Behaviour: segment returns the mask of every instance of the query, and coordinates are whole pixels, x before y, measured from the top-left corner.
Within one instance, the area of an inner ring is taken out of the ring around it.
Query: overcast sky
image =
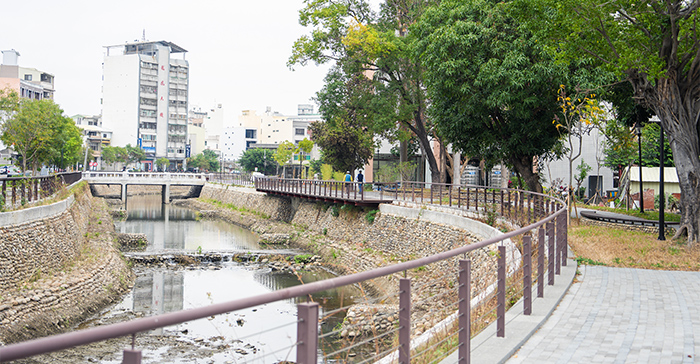
[[[227,121],[235,121],[241,110],[252,109],[262,113],[267,105],[284,114],[296,114],[298,103],[312,103],[311,99],[322,85],[328,66],[296,66],[293,72],[286,65],[294,40],[310,31],[298,25],[298,12],[303,6],[302,0],[277,0],[229,1],[201,0],[197,1],[173,0],[164,1],[134,0],[105,1],[99,0],[38,0],[34,1],[4,1],[0,15],[0,50],[16,49],[20,54],[19,66],[35,68],[55,75],[55,100],[68,115],[102,113],[100,105],[104,46],[121,44],[141,40],[144,30],[148,41],[168,40],[187,50],[186,56],[190,69],[190,107],[197,106],[208,109],[222,103]]]

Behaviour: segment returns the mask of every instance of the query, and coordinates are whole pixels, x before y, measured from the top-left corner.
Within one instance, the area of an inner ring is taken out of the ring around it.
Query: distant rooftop
[[[108,49],[108,56],[109,54],[109,49],[116,48],[121,48],[125,54],[137,54],[148,53],[154,50],[154,45],[162,45],[170,48],[171,53],[185,53],[188,51],[183,48],[171,42],[165,41],[135,41],[132,43],[128,43],[116,45],[108,46],[103,47]]]

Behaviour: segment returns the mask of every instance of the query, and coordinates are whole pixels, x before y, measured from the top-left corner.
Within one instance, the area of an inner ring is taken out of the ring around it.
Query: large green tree
[[[367,163],[374,153],[374,146],[373,137],[380,132],[371,130],[378,125],[374,122],[375,108],[370,105],[376,100],[372,97],[373,89],[373,81],[361,74],[344,72],[341,66],[336,66],[331,69],[325,79],[325,86],[316,94],[316,100],[319,105],[319,111],[323,116],[324,122],[311,123],[310,127],[312,140],[321,148],[325,162],[333,166],[336,170],[345,171],[359,168]]]
[[[418,138],[422,152],[430,169],[433,182],[445,181],[445,170],[433,151],[431,141],[439,138],[426,115],[427,104],[420,63],[413,57],[412,44],[408,30],[409,26],[417,21],[432,1],[408,0],[389,0],[383,3],[379,15],[372,12],[367,0],[307,0],[304,7],[300,12],[300,24],[314,29],[309,36],[303,36],[296,41],[288,64],[305,64],[310,61],[321,63],[334,60],[339,67],[332,72],[343,72],[347,78],[366,77],[371,81],[372,92],[366,95],[372,99],[364,107],[372,110],[371,117],[366,119],[372,123],[355,126],[367,133],[374,133],[401,143],[400,160],[407,161],[406,142],[413,136]],[[353,119],[345,119],[336,121],[344,127],[349,127]],[[358,83],[345,83],[346,87],[356,87]],[[442,154],[446,155],[444,146],[441,142]]]
[[[450,0],[428,10],[413,31],[417,41],[417,50],[426,69],[425,78],[431,101],[430,112],[440,132],[458,149],[472,156],[479,156],[491,162],[503,161],[513,167],[524,179],[530,190],[541,192],[542,188],[533,164],[536,157],[545,154],[558,143],[561,133],[551,121],[561,110],[557,102],[557,91],[561,84],[571,83],[574,78],[584,81],[589,73],[583,68],[574,68],[564,63],[555,61],[553,54],[543,47],[534,36],[511,17],[503,3],[495,0],[474,0],[464,1]]]
[[[652,109],[660,119],[669,139],[677,170],[681,192],[681,224],[676,236],[686,233],[689,245],[700,239],[700,133],[700,39],[697,27],[698,18],[697,10],[700,5],[699,0],[674,0],[658,1],[614,0],[603,2],[592,0],[517,0],[517,8],[523,22],[542,39],[549,39],[548,44],[566,58],[595,57],[602,66],[614,72],[632,85],[635,99],[644,106]]]
[[[36,170],[41,164],[51,162],[51,158],[60,152],[61,143],[69,143],[62,146],[79,149],[83,143],[77,143],[76,133],[77,129],[70,119],[63,116],[63,110],[50,99],[42,100],[22,100],[16,109],[0,127],[2,141],[7,145],[11,145],[16,152],[20,154],[22,163],[21,167],[23,172],[30,166]],[[75,152],[71,149],[69,153]]]
[[[238,162],[245,171],[252,172],[256,170],[266,175],[274,175],[278,165],[273,156],[274,152],[272,151],[261,148],[255,148],[253,149],[249,149],[243,152],[239,158]]]

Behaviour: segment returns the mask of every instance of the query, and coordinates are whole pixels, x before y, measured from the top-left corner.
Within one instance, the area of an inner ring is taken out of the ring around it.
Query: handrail
[[[287,288],[251,297],[175,312],[114,324],[17,343],[0,348],[0,362],[14,360],[40,354],[119,337],[149,330],[165,327],[215,315],[295,297],[304,296],[321,291],[357,283],[416,268],[471,252],[532,231],[557,219],[565,221],[567,211],[564,202],[550,196],[539,194],[532,194],[549,198],[558,203],[558,208],[542,219],[516,230],[472,244],[418,259],[358,273]],[[520,194],[527,193],[529,197],[531,192],[506,189]],[[289,184],[277,184],[277,188],[290,188]],[[256,188],[263,180],[256,177],[255,182]],[[553,282],[554,272],[550,270],[550,281]],[[550,246],[550,258],[554,257],[554,252]],[[563,243],[566,244],[565,229]],[[550,265],[555,263],[550,259]],[[559,261],[559,252],[556,259]]]
[[[81,172],[64,172],[51,175],[41,176],[34,176],[8,177],[0,179],[0,211],[4,209],[6,204],[11,207],[15,207],[19,204],[27,202],[34,202],[51,195],[64,185],[69,185],[82,179]]]

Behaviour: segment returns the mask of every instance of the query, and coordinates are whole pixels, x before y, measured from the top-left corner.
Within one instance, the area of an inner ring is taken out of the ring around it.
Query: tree
[[[101,152],[101,156],[104,162],[111,165],[115,163],[123,163],[125,166],[128,162],[128,154],[125,148],[121,147],[113,146],[104,146]]]
[[[170,164],[170,161],[166,158],[163,157],[156,160],[156,164],[161,171],[166,171]]]
[[[140,147],[136,146],[131,146],[131,144],[127,144],[124,149],[125,149],[126,153],[126,165],[139,162],[145,159],[145,152]]]
[[[352,171],[365,165],[373,155],[374,147],[372,137],[346,119],[336,119],[323,122],[314,122],[309,125],[313,139],[322,150],[322,154],[325,162],[333,166],[334,169],[341,171]]]
[[[80,161],[84,151],[83,134],[72,119],[67,117],[63,117],[57,120],[57,125],[54,126],[54,134],[41,156],[41,162],[53,165],[63,169],[67,166],[76,164]]]
[[[262,148],[257,148],[253,149],[249,149],[243,152],[239,159],[239,163],[244,170],[251,172],[256,170],[266,175],[274,175],[278,165],[273,158],[273,152]]]
[[[219,158],[215,151],[209,149],[205,149],[202,153],[204,158],[208,161],[209,167],[208,169],[211,171],[217,171],[219,170],[221,166],[219,160]]]
[[[309,154],[313,148],[314,144],[314,143],[306,138],[303,139],[303,140],[299,142],[295,150],[295,153],[298,153],[299,157],[300,165],[299,178],[302,178],[302,169],[303,155],[305,154]]]
[[[278,147],[274,153],[272,157],[277,163],[278,165],[282,166],[283,170],[283,176],[286,176],[286,165],[290,160],[294,152],[295,147],[294,144],[288,141],[286,141],[278,145]]]
[[[583,67],[574,67],[556,60],[528,31],[519,26],[498,1],[492,0],[456,1],[450,0],[426,11],[412,33],[417,41],[416,50],[425,67],[425,79],[431,102],[430,113],[440,133],[457,149],[471,156],[482,158],[492,164],[502,161],[513,167],[531,191],[542,192],[538,174],[534,170],[534,158],[547,153],[558,143],[560,135],[551,120],[558,111],[555,94],[558,85],[586,81],[590,73]]]
[[[28,100],[20,102],[17,112],[13,113],[3,124],[0,128],[2,141],[7,145],[12,145],[14,150],[21,155],[22,164],[21,168],[24,173],[28,165],[36,167],[43,161],[42,157],[46,155],[49,147],[55,135],[55,131],[60,128],[62,123],[65,119],[62,115],[63,111],[51,100],[46,99],[42,100]]]
[[[678,175],[681,192],[681,223],[675,237],[686,233],[689,245],[697,242],[700,237],[700,138],[699,130],[700,112],[700,39],[697,35],[697,10],[700,4],[697,0],[672,0],[661,2],[615,0],[602,3],[594,0],[517,0],[515,4],[521,21],[550,45],[553,50],[559,51],[562,58],[593,57],[605,68],[615,72],[619,77],[632,85],[635,99],[643,106],[652,109],[660,119],[663,127],[669,138]]]
[[[325,79],[325,86],[316,94],[316,100],[319,104],[319,111],[323,116],[324,122],[311,123],[310,128],[312,140],[321,148],[325,163],[329,163],[337,170],[345,171],[353,170],[362,166],[372,157],[374,150],[374,136],[377,132],[372,129],[378,125],[374,120],[374,109],[370,105],[374,103],[372,81],[363,75],[343,72],[341,64],[331,69]]]
[[[372,92],[365,93],[369,101],[363,108],[372,112],[360,115],[369,122],[356,128],[368,128],[363,132],[376,134],[401,143],[400,161],[406,162],[406,141],[413,136],[417,137],[431,172],[432,180],[436,182],[444,182],[446,168],[442,168],[433,151],[431,140],[439,139],[426,115],[427,104],[420,63],[413,57],[412,42],[409,37],[408,27],[419,19],[424,10],[432,1],[406,0],[390,0],[383,4],[380,14],[374,14],[366,0],[320,0],[306,2],[306,7],[300,11],[300,24],[315,27],[310,36],[302,36],[295,43],[288,65],[300,64],[304,65],[311,61],[318,63],[336,60],[338,68],[331,72],[343,72],[348,79],[369,78]],[[353,119],[339,120],[338,125],[349,127]],[[345,83],[346,88],[359,87],[360,83]],[[326,121],[333,119],[323,116]],[[443,152],[444,144],[440,143]]]

